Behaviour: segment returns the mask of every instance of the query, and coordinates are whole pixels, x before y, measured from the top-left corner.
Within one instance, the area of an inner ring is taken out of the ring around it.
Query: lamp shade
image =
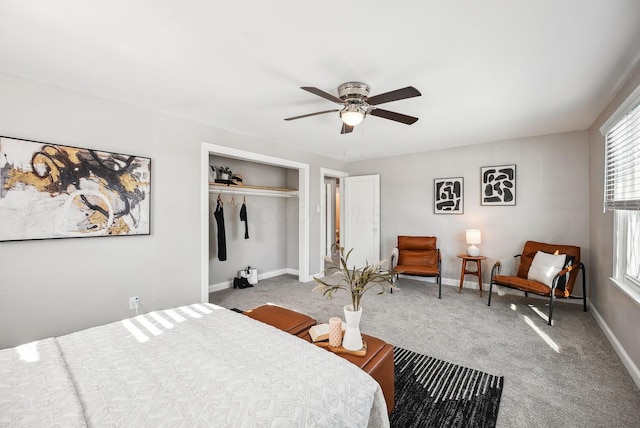
[[[481,244],[481,234],[480,230],[476,229],[467,229],[466,232],[466,242],[470,245],[467,250],[467,255],[474,257],[478,257],[480,255],[480,251],[476,244]]]
[[[466,230],[466,243],[470,245],[480,244],[481,242],[481,231],[478,229],[470,229]]]

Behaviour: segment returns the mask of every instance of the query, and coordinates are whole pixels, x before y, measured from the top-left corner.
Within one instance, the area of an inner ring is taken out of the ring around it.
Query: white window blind
[[[640,210],[640,101],[636,100],[632,106],[605,134],[606,153],[605,158],[605,177],[604,206],[605,210]]]

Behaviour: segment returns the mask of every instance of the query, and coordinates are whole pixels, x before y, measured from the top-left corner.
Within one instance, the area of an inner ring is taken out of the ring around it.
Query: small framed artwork
[[[508,165],[481,167],[481,205],[496,206],[512,206],[516,205],[516,164]]]
[[[147,158],[55,144],[0,137],[0,241],[10,241],[80,237],[142,235],[150,235],[150,212],[151,160]]]
[[[463,177],[457,177],[455,178],[438,178],[434,179],[434,214],[463,214],[463,210],[464,206],[463,201]]]

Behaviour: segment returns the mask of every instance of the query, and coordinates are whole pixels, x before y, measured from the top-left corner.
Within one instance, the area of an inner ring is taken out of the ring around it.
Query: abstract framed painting
[[[463,214],[464,208],[463,200],[464,182],[463,177],[458,177],[454,178],[438,178],[434,179],[434,214]]]
[[[151,162],[149,158],[6,137],[0,137],[0,241],[10,241],[61,238],[134,235],[150,235],[150,206]]]
[[[481,167],[481,205],[506,206],[512,206],[516,205],[516,164],[508,165]]]

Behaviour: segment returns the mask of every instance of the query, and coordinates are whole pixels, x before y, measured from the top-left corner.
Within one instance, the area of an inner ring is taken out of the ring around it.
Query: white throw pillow
[[[542,283],[549,287],[552,286],[553,279],[559,271],[563,269],[566,259],[566,255],[564,254],[556,255],[538,251],[534,257],[528,273],[528,279],[537,281]]]

